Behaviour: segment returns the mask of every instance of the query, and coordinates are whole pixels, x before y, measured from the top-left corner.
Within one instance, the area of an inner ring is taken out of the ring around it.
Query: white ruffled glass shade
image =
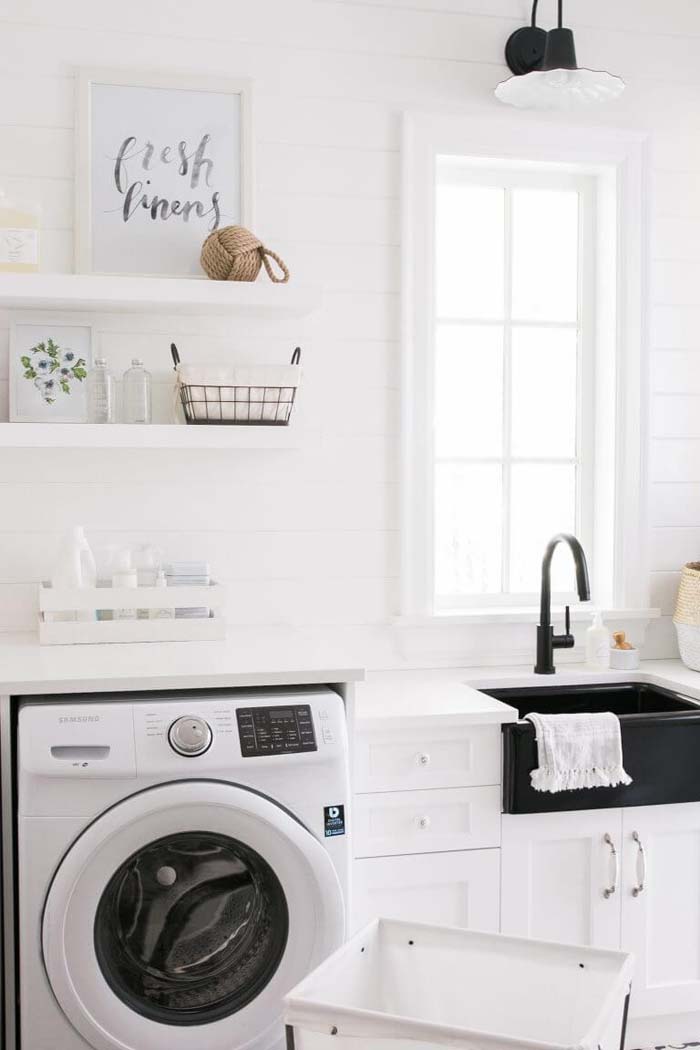
[[[500,83],[495,90],[496,97],[502,102],[523,109],[566,111],[585,108],[592,105],[614,101],[624,92],[625,85],[622,79],[607,72],[578,68],[574,69],[556,69],[544,71],[534,71],[524,75],[514,76]]]

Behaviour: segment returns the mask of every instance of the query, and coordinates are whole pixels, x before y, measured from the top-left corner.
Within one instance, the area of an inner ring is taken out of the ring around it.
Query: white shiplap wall
[[[399,229],[398,217],[400,112],[408,107],[451,108],[482,116],[493,110],[492,87],[503,76],[502,48],[509,31],[528,18],[529,0],[202,0],[195,6],[179,0],[61,0],[0,0],[0,183],[6,190],[40,198],[44,215],[44,269],[72,270],[73,71],[83,64],[252,77],[257,88],[255,111],[257,231],[286,258],[298,280],[323,286],[325,303],[318,316],[302,324],[226,326],[223,321],[125,317],[99,318],[101,346],[118,371],[137,353],[163,381],[172,337],[188,360],[211,358],[226,352],[279,361],[298,340],[305,346],[306,381],[302,413],[310,438],[301,452],[193,453],[90,451],[0,451],[0,631],[32,625],[34,582],[49,569],[58,532],[74,522],[84,522],[95,544],[131,539],[155,540],[173,557],[206,556],[231,589],[231,621],[380,628],[397,612],[397,478]],[[651,415],[651,600],[671,612],[679,564],[700,554],[700,73],[700,5],[694,0],[568,0],[567,18],[576,28],[580,59],[625,75],[630,88],[619,104],[584,119],[615,126],[647,129],[654,134]],[[6,316],[0,315],[0,419],[7,412]],[[669,619],[653,628],[651,652],[673,651]],[[542,3],[542,21],[549,24],[555,12]]]

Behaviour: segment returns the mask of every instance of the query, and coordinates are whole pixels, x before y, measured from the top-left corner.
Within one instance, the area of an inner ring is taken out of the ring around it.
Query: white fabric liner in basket
[[[690,669],[700,670],[700,562],[688,562],[682,569],[673,620],[677,634],[681,659]]]
[[[180,388],[188,385],[194,418],[204,421],[228,420],[232,422],[279,421],[281,409],[286,415],[301,380],[302,365],[238,366],[225,366],[213,364],[189,365],[180,363],[176,368],[177,381],[176,398],[180,404]],[[274,389],[274,396],[265,392]]]
[[[483,1050],[619,1050],[633,968],[632,956],[619,951],[572,946],[451,928],[379,919],[356,935],[290,992],[285,999],[285,1022],[293,1032],[293,1050],[436,1050],[442,1047]]]
[[[696,671],[700,671],[700,626],[675,622],[680,655],[683,663],[689,668]]]

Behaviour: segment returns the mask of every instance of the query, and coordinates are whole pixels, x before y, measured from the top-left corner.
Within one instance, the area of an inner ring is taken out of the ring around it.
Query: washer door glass
[[[272,868],[254,849],[222,834],[192,831],[166,836],[138,850],[115,871],[102,894],[95,917],[94,932],[96,954],[103,976],[117,996],[139,1015],[170,1025],[203,1024],[231,1015],[255,998],[274,976],[287,945],[289,918],[284,892]]]

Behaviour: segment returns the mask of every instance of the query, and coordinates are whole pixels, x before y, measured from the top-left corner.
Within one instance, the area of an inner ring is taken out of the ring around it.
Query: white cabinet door
[[[540,814],[504,815],[502,822],[502,876],[501,931],[508,934],[597,947],[618,948],[620,943],[620,880],[622,833],[622,811],[618,809]]]
[[[622,948],[634,953],[636,959],[631,1004],[631,1012],[639,1017],[700,1011],[700,802],[675,805],[632,808],[623,810]]]
[[[382,917],[470,928],[488,932],[497,932],[499,924],[500,851],[495,848],[448,853],[362,859],[355,861],[353,867],[354,929],[358,929],[376,917]]]

